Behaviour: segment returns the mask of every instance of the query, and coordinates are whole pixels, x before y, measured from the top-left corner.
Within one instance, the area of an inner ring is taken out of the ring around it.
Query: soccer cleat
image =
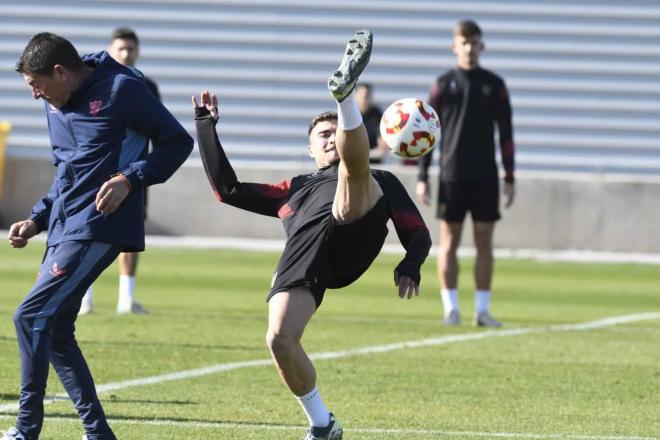
[[[25,438],[14,426],[4,433],[4,434],[0,439],[1,440],[24,440]]]
[[[447,315],[443,321],[443,324],[447,326],[459,326],[461,318],[460,317],[460,312],[457,310],[451,310],[448,315]]]
[[[483,312],[476,315],[475,321],[475,325],[481,327],[501,327],[502,323],[493,318],[488,312]]]
[[[354,90],[358,78],[368,63],[370,58],[373,37],[371,31],[367,30],[360,30],[355,33],[347,45],[344,56],[337,70],[332,74],[328,80],[328,88],[337,101],[341,102]]]
[[[335,417],[331,412],[330,414],[330,424],[326,427],[310,427],[307,432],[303,440],[341,440],[343,437],[343,428],[341,424]]]
[[[122,314],[149,314],[149,311],[139,303],[135,302],[125,304],[118,304],[117,306],[116,313],[121,315]]]

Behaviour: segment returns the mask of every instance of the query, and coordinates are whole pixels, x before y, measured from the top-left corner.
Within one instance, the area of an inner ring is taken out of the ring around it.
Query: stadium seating
[[[427,97],[429,86],[437,75],[455,64],[449,47],[452,27],[459,18],[474,18],[483,26],[487,48],[481,64],[505,76],[512,96],[519,168],[652,174],[660,172],[660,82],[660,6],[638,0],[624,4],[615,0],[574,2],[515,1],[511,0],[458,2],[441,0],[381,1],[261,0],[102,0],[91,2],[52,2],[47,0],[3,1],[0,42],[0,120],[9,120],[14,128],[9,143],[10,151],[41,154],[49,144],[41,104],[32,102],[20,76],[13,71],[15,61],[31,34],[48,30],[70,38],[82,52],[104,49],[113,28],[128,25],[137,31],[142,41],[139,68],[158,82],[166,104],[191,132],[190,95],[204,89],[216,91],[221,101],[223,142],[234,159],[308,162],[306,151],[306,126],[311,115],[335,107],[324,85],[328,73],[337,66],[346,39],[356,28],[369,27],[375,32],[375,46],[372,62],[362,79],[374,83],[376,102],[382,106],[404,96]]]

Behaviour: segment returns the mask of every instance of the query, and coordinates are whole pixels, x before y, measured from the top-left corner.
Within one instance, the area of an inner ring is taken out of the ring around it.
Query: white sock
[[[93,285],[90,285],[87,290],[82,300],[82,303],[85,304],[89,304],[91,305],[93,301]]]
[[[354,91],[341,102],[337,102],[338,128],[345,130],[352,130],[360,126],[363,121],[359,108],[354,98]]]
[[[490,290],[476,290],[475,297],[475,308],[477,314],[485,313],[489,313],[490,304],[490,300],[491,294]]]
[[[133,303],[135,284],[135,276],[127,275],[120,275],[119,280],[119,287],[118,304],[125,305],[130,305]]]
[[[445,318],[449,315],[451,311],[459,311],[458,294],[458,290],[454,288],[455,289],[451,289],[441,288],[441,296],[443,304]]]
[[[296,397],[300,403],[304,410],[311,426],[318,427],[324,427],[329,425],[330,421],[330,413],[320,397],[320,393],[315,385],[313,390],[304,396]]]

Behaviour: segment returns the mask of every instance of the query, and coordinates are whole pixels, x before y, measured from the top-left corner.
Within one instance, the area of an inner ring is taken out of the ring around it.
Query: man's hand
[[[411,278],[407,276],[400,276],[395,271],[394,283],[399,289],[399,297],[402,299],[406,298],[411,299],[413,295],[418,296],[419,294],[419,285]]]
[[[503,188],[503,192],[505,196],[506,201],[505,202],[505,208],[509,208],[513,203],[515,198],[515,184],[513,183],[505,183]]]
[[[422,181],[418,181],[416,185],[416,197],[418,202],[426,205],[430,205],[430,185],[427,183]]]
[[[109,215],[117,210],[121,204],[131,191],[131,187],[127,177],[123,175],[116,175],[112,177],[102,185],[96,196],[96,206],[97,210],[105,215]]]
[[[209,91],[205,91],[200,94],[201,105],[199,106],[195,96],[192,96],[192,102],[194,109],[201,106],[206,108],[210,113],[213,119],[217,121],[219,117],[217,96],[215,94],[211,94]]]
[[[26,246],[30,238],[37,234],[38,230],[36,223],[31,220],[23,220],[11,225],[8,235],[8,239],[11,246],[15,248],[22,248]]]

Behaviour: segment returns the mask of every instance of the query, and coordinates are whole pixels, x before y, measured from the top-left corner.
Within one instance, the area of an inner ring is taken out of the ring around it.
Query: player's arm
[[[123,118],[126,125],[146,134],[153,142],[153,151],[147,155],[146,159],[134,162],[121,172],[129,181],[131,190],[141,189],[147,186],[165,182],[183,163],[189,155],[193,147],[193,141],[186,131],[174,117],[147,88],[140,80],[129,78],[121,79],[117,88],[115,105],[118,105]]]
[[[199,149],[206,174],[218,200],[236,207],[261,214],[276,217],[280,208],[286,201],[289,193],[290,181],[284,181],[276,185],[240,182],[237,177],[218,138],[216,127],[218,117],[217,98],[205,91],[201,96],[201,106],[193,96],[193,105],[195,109],[195,118]]]
[[[414,289],[417,295],[421,279],[420,268],[428,255],[431,245],[431,237],[422,217],[414,203],[399,180],[392,173],[383,173],[383,190],[388,202],[391,217],[399,239],[406,251],[404,258],[394,270],[395,282],[399,287],[399,293],[402,298],[406,295],[410,298]]]
[[[430,202],[430,187],[428,179],[429,173],[429,168],[432,162],[433,151],[418,159],[418,178],[415,192],[418,202],[428,205]],[[438,79],[433,85],[429,95],[428,102],[434,109],[439,116],[440,112],[442,89],[440,79]]]
[[[508,91],[504,82],[502,82],[497,92],[496,118],[499,132],[500,146],[502,162],[505,172],[505,181],[504,190],[506,198],[505,205],[507,208],[513,203],[514,195],[514,169],[515,165],[514,158],[514,145],[513,136],[512,113]]]

